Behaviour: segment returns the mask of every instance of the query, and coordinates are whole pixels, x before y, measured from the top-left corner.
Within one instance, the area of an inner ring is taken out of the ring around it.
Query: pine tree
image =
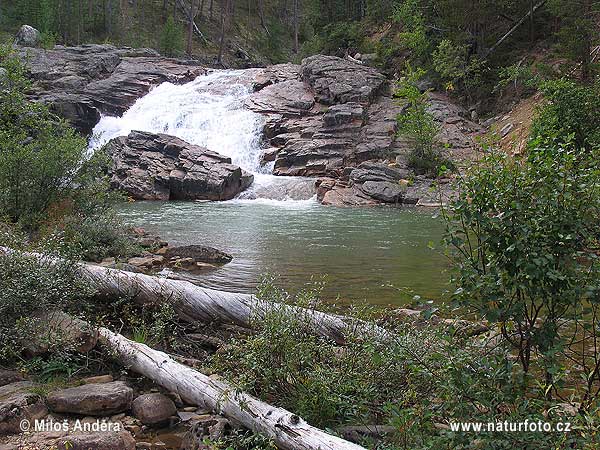
[[[183,49],[183,34],[181,29],[175,22],[172,16],[169,15],[163,28],[160,38],[160,51],[167,56],[177,56],[181,54]]]

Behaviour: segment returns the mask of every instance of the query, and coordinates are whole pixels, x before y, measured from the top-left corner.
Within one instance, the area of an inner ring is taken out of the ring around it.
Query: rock
[[[56,46],[52,51],[36,48],[22,49],[20,53],[27,67],[29,76],[34,80],[32,98],[49,104],[53,110],[67,119],[83,133],[89,133],[99,120],[102,113],[119,117],[139,98],[146,94],[154,86],[166,81],[178,84],[192,80],[206,70],[196,62],[170,59],[161,57],[153,50],[141,49],[117,48],[111,45],[92,44],[75,47]]]
[[[41,36],[40,32],[36,29],[28,25],[23,25],[16,34],[15,39],[15,44],[20,46],[27,47],[37,47],[41,40]]]
[[[300,76],[300,66],[296,64],[286,63],[284,64],[279,64],[268,67],[255,75],[253,83],[253,90],[258,91],[270,85],[292,80],[299,80]]]
[[[4,68],[0,67],[0,88],[2,88],[7,80],[8,76],[8,71]]]
[[[211,441],[217,441],[223,438],[231,426],[228,420],[222,417],[216,416],[206,416],[196,422],[185,435],[180,448],[183,450],[198,450],[204,448],[204,444],[207,439]]]
[[[360,121],[362,126],[366,118],[363,106],[357,103],[346,103],[344,104],[331,106],[323,116],[323,120],[326,127],[332,127],[338,125],[342,125],[351,123],[356,120]]]
[[[338,103],[357,102],[371,103],[374,99],[383,93],[387,83],[385,76],[370,67],[333,56],[315,55],[303,60],[301,66],[302,79],[314,89],[316,101],[329,105]]]
[[[191,258],[192,262],[194,263],[198,262],[224,264],[232,261],[233,257],[226,253],[217,249],[210,247],[198,245],[187,245],[189,246],[172,247],[168,247],[165,256],[168,258]]]
[[[378,202],[366,195],[361,191],[352,186],[334,179],[319,179],[317,182],[317,198],[323,205],[336,206],[369,206],[376,205]]]
[[[22,420],[27,420],[31,422],[46,416],[48,411],[44,402],[40,395],[30,392],[35,385],[27,381],[21,381],[12,383],[0,387],[0,435],[21,433],[20,424]]]
[[[163,394],[157,393],[141,395],[134,400],[132,407],[133,415],[145,425],[158,425],[166,423],[171,416],[175,415],[177,411],[174,402]]]
[[[368,195],[370,197],[386,203],[401,203],[403,196],[406,191],[406,187],[399,184],[385,181],[367,181],[360,186],[361,191]]]
[[[351,181],[356,184],[361,184],[369,181],[382,182],[397,182],[403,179],[410,177],[410,172],[405,169],[394,167],[384,163],[368,161],[361,164],[351,172],[350,177]]]
[[[265,113],[273,113],[291,117],[307,115],[315,103],[313,96],[302,82],[297,80],[291,80],[273,84],[268,86],[251,96],[246,102],[249,107],[256,112]]]
[[[22,374],[16,371],[6,370],[0,369],[0,387],[13,383],[25,380]]]
[[[86,353],[93,349],[96,345],[98,341],[98,331],[92,327],[87,322],[71,316],[61,311],[52,311],[50,312],[41,312],[34,315],[33,330],[31,335],[24,344],[25,350],[29,355],[34,356],[43,354],[48,352],[50,343],[61,342],[61,345],[73,347],[77,352]]]
[[[109,383],[113,381],[113,376],[109,374],[105,374],[107,375],[102,375],[91,377],[85,378],[81,380],[84,384],[96,384]]]
[[[178,138],[166,135],[134,131],[126,137],[118,137],[108,143],[107,150],[112,159],[110,172],[112,188],[124,191],[136,199],[149,200],[229,200],[247,188],[253,181],[253,176],[231,163],[231,159],[201,147],[189,144]]]
[[[133,398],[133,390],[124,383],[119,381],[109,383],[84,385],[53,392],[48,396],[46,401],[49,408],[52,412],[98,416],[107,416],[125,411],[130,409]]]
[[[261,164],[264,164],[268,162],[272,162],[276,160],[278,154],[280,149],[276,147],[272,147],[263,151],[261,158]]]
[[[159,255],[151,255],[147,256],[130,258],[128,261],[128,264],[137,267],[145,269],[150,269],[150,268],[162,265],[164,261],[164,257]]]
[[[81,433],[71,434],[64,438],[59,439],[55,445],[58,450],[135,450],[136,444],[132,435],[127,431],[110,431],[106,432],[101,432]]]

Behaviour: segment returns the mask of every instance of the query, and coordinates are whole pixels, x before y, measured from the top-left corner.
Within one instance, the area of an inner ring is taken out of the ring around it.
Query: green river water
[[[324,296],[329,300],[357,303],[364,302],[381,306],[406,304],[417,294],[423,299],[439,300],[448,287],[449,269],[445,258],[427,245],[431,242],[438,244],[443,232],[442,219],[434,217],[435,211],[426,209],[385,207],[369,208],[338,208],[321,206],[315,201],[234,200],[227,202],[137,202],[121,206],[120,213],[129,224],[143,227],[158,234],[173,245],[201,244],[215,247],[231,254],[234,258],[232,262],[212,272],[196,276],[193,281],[202,286],[237,292],[254,292],[262,275],[270,274],[279,276],[278,284],[292,292],[302,288],[312,281],[325,280]]]

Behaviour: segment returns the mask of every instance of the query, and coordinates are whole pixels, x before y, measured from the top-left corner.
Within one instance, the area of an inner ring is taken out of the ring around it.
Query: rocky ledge
[[[149,92],[152,87],[163,82],[182,83],[193,80],[206,70],[194,61],[173,59],[161,57],[154,50],[146,49],[117,48],[111,45],[84,45],[76,47],[57,46],[51,50],[37,48],[21,47],[19,51],[26,63],[29,75],[34,81],[32,97],[48,104],[83,133],[89,133],[100,119],[100,114],[121,115],[139,98]]]
[[[263,132],[264,163],[272,163],[274,175],[315,177],[322,203],[338,205],[368,205],[382,203],[438,204],[440,199],[430,191],[434,181],[410,169],[407,162],[411,147],[406,141],[397,137],[397,117],[404,112],[404,106],[393,96],[391,83],[374,68],[358,62],[332,56],[316,55],[303,60],[301,64],[281,64],[247,72],[254,89],[245,106],[265,117]],[[207,71],[195,62],[161,57],[152,50],[123,49],[107,45],[88,45],[76,47],[56,47],[52,50],[21,48],[34,84],[33,96],[49,104],[82,131],[88,133],[98,121],[101,114],[120,115],[155,85],[167,81],[175,83],[186,82]],[[111,142],[113,160],[112,177],[113,186],[126,191],[134,198],[145,199],[227,200],[245,189],[253,179],[227,158],[168,136],[134,134]],[[441,127],[439,139],[445,148],[445,156],[459,166],[474,153],[474,137],[484,129],[471,121],[468,111],[454,104],[444,94],[432,93],[430,109]],[[450,195],[448,179],[443,179],[444,196]]]
[[[436,204],[440,202],[430,191],[432,180],[410,170],[407,163],[410,145],[397,137],[397,116],[404,112],[404,107],[398,99],[393,98],[391,86],[384,76],[375,69],[359,63],[332,56],[316,55],[303,60],[300,65],[282,64],[267,68],[257,74],[254,83],[255,92],[246,102],[247,107],[265,116],[266,121],[264,129],[265,149],[263,157],[264,162],[274,162],[274,174],[279,175],[317,177],[318,199],[325,204],[348,206],[372,205],[382,203]],[[474,147],[474,136],[482,131],[481,127],[468,119],[468,112],[454,104],[443,94],[431,94],[431,110],[441,127],[439,140],[447,149],[447,157],[455,161],[468,159]],[[446,187],[444,196],[450,195]]]
[[[181,139],[168,135],[134,131],[126,137],[119,137],[112,140],[107,144],[107,151],[112,160],[109,172],[112,187],[125,192],[133,198],[141,200],[230,200],[253,183],[253,176],[235,165],[231,164],[231,159],[220,155],[205,148],[187,143]]]
[[[205,448],[204,443],[207,438],[218,440],[237,427],[226,419],[196,406],[186,405],[177,393],[166,391],[145,382],[133,383],[130,377],[116,382],[110,374],[75,380],[74,386],[61,389],[55,388],[45,397],[37,392],[44,392],[48,387],[24,380],[20,374],[0,369],[0,450],[44,449],[71,450],[125,450],[167,448],[179,448],[187,450]]]

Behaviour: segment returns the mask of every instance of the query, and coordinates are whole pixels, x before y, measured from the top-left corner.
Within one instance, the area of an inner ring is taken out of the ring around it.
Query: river
[[[136,202],[122,206],[120,213],[127,222],[153,231],[174,244],[205,244],[229,252],[235,257],[232,263],[193,280],[202,285],[231,291],[252,292],[263,274],[279,274],[281,286],[296,291],[309,282],[325,281],[325,294],[328,299],[349,302],[365,301],[379,305],[404,303],[415,295],[437,299],[443,292],[448,277],[444,258],[427,247],[429,242],[439,243],[443,230],[442,221],[432,217],[434,211],[403,208],[383,207],[362,209],[325,207],[316,203],[313,180],[294,177],[276,177],[271,174],[272,166],[261,165],[263,117],[244,107],[244,101],[252,93],[251,84],[253,71],[216,71],[184,85],[162,84],[140,99],[121,117],[103,117],[95,129],[89,148],[96,149],[113,137],[126,135],[132,130],[170,134],[228,156],[238,165],[254,174],[255,184],[237,199],[226,202]]]

